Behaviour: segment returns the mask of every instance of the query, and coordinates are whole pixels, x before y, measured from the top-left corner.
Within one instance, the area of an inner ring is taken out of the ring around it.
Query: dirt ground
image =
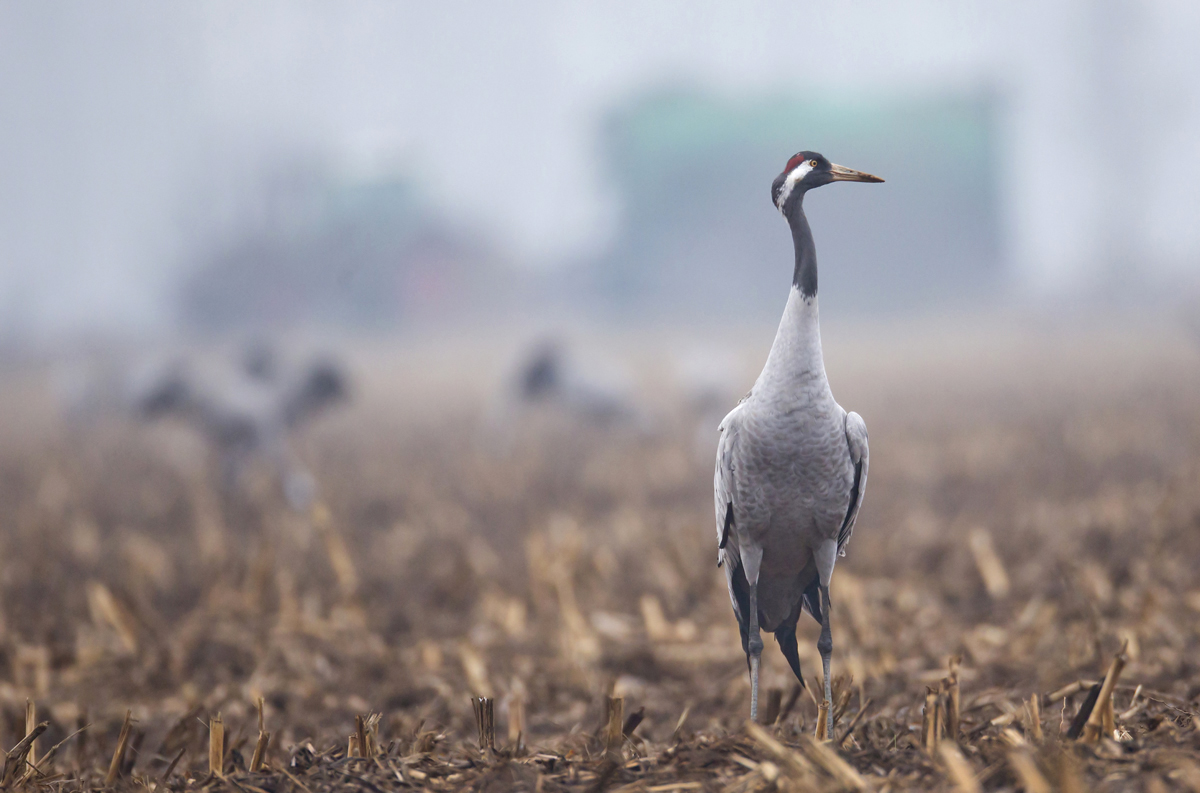
[[[233,493],[220,493],[203,442],[184,425],[63,417],[44,365],[10,364],[3,378],[0,430],[0,744],[11,750],[34,724],[48,723],[30,755],[14,752],[0,784],[75,789],[476,790],[1200,790],[1200,343],[1169,328],[1010,331],[942,326],[826,339],[831,381],[840,403],[863,414],[872,433],[870,480],[860,521],[832,588],[836,725],[832,744],[813,741],[817,710],[769,639],[764,657],[766,727],[746,726],[750,687],[722,572],[716,569],[709,416],[666,382],[657,358],[625,335],[620,350],[638,349],[652,418],[598,426],[561,410],[500,412],[483,396],[495,388],[497,363],[453,365],[454,345],[398,350],[379,344],[352,357],[357,398],[302,433],[297,445],[319,482],[320,503],[308,513],[289,511],[265,466]],[[1068,739],[1071,723],[1122,647],[1125,663],[1098,741]],[[809,684],[820,684],[815,622],[803,617],[800,656]],[[496,747],[481,750],[471,697],[493,701]],[[607,696],[620,696],[630,735],[614,742],[605,733]],[[746,349],[747,387],[770,335]],[[269,743],[254,771],[260,700]],[[219,716],[226,736],[210,758],[210,723]],[[951,718],[953,691],[960,700],[957,743]],[[952,657],[961,657],[956,686],[947,681]]]

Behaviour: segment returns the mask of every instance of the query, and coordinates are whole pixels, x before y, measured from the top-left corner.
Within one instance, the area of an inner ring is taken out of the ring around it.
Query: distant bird
[[[527,406],[556,407],[582,423],[595,426],[608,426],[620,423],[638,423],[644,420],[633,397],[620,381],[595,370],[582,368],[577,361],[573,361],[561,345],[547,339],[536,345],[518,370],[515,386],[515,392],[519,402]]]
[[[301,511],[311,504],[315,487],[312,477],[294,456],[290,447],[290,434],[328,407],[347,397],[346,377],[332,362],[316,361],[289,376],[281,373],[273,354],[260,347],[249,350],[233,377],[202,377],[178,365],[157,379],[136,398],[136,413],[147,420],[171,414],[191,424],[209,443],[219,458],[222,491],[231,492],[238,484],[251,460],[258,456],[267,460],[277,472],[285,497],[293,508]]]
[[[868,435],[860,415],[846,412],[833,398],[824,368],[818,317],[816,252],[812,234],[802,206],[806,191],[835,181],[882,182],[880,178],[831,163],[820,154],[804,150],[791,158],[772,186],[772,199],[791,227],[795,253],[793,282],[779,328],[763,369],[754,386],[720,424],[714,483],[718,541],[718,565],[723,565],[751,676],[751,719],[757,719],[760,658],[763,646],[759,628],[772,631],[800,684],[805,685],[798,658],[796,628],[801,611],[806,610],[822,625],[817,646],[823,661],[825,703],[831,700],[830,663],[831,645],[829,585],[837,557],[844,554],[863,500],[868,472]],[[832,707],[828,711],[827,731],[832,729]]]

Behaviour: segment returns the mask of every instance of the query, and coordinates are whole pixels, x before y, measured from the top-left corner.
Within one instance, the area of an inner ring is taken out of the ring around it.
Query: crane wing
[[[735,452],[740,435],[739,406],[732,410],[719,425],[719,434],[714,477],[714,500],[718,545],[719,550],[724,550],[728,541],[729,535],[735,524],[736,509],[735,504],[736,488]]]
[[[854,476],[847,511],[838,535],[838,549],[839,555],[845,556],[845,548],[852,534],[866,488],[869,463],[868,432],[865,423],[859,414],[850,411],[846,416],[846,436],[851,460],[854,466]]]
[[[737,503],[737,477],[736,454],[741,432],[741,402],[725,418],[720,425],[714,477],[714,500],[718,546],[718,566],[724,566],[731,603],[738,622],[744,651],[748,649],[749,586],[737,549],[739,544],[735,535],[734,548],[726,548],[731,534],[735,534],[737,516],[739,509]]]

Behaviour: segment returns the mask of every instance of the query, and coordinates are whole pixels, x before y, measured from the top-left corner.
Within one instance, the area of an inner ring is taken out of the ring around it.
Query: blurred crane
[[[305,510],[312,502],[315,492],[315,480],[291,449],[290,435],[304,424],[348,395],[347,380],[340,368],[327,361],[317,360],[290,372],[281,366],[272,348],[256,344],[247,349],[237,370],[224,376],[202,374],[178,364],[156,378],[135,397],[136,413],[147,420],[171,414],[185,421],[199,431],[218,455],[221,490],[228,495],[236,489],[253,459],[262,459],[271,464],[290,507]]]
[[[620,423],[638,424],[645,420],[628,388],[614,378],[605,376],[593,368],[587,369],[571,358],[559,343],[546,339],[535,345],[517,371],[514,391],[519,404],[529,407],[551,407],[559,409],[578,422],[595,426],[607,426]]]
[[[824,368],[819,329],[815,243],[801,203],[808,190],[836,181],[881,182],[877,177],[830,163],[818,153],[803,151],[791,158],[772,186],[772,200],[791,226],[795,252],[793,285],[768,359],[754,386],[720,424],[714,486],[718,541],[718,565],[723,565],[751,676],[751,719],[757,719],[760,658],[763,646],[759,628],[772,631],[798,680],[803,685],[795,631],[801,611],[806,609],[822,626],[817,646],[823,661],[827,735],[832,731],[830,660],[832,648],[829,585],[836,559],[850,539],[865,490],[868,467],[867,427],[858,413],[847,413],[833,398]]]

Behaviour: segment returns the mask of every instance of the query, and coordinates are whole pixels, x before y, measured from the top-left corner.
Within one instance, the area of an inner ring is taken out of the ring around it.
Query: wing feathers
[[[851,537],[866,488],[869,464],[869,455],[868,436],[865,423],[859,414],[850,411],[846,417],[846,437],[851,459],[855,467],[855,471],[846,514],[838,535],[838,547],[839,555],[845,555],[845,547]]]
[[[734,450],[738,440],[739,430],[738,413],[740,406],[729,413],[720,424],[714,479],[714,497],[718,547],[725,549],[731,528],[736,524],[737,507],[734,502],[736,491],[734,464]]]

